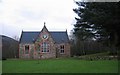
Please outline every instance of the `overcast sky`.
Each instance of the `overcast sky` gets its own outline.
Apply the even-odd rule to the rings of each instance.
[[[74,0],[0,0],[0,34],[3,34],[9,36],[9,37],[18,36],[20,37],[22,29],[24,31],[41,31],[44,25],[44,22],[46,22],[46,27],[47,27],[49,31],[66,31],[67,28],[68,34],[73,28],[73,24],[75,23],[75,19],[74,18],[76,14],[74,13],[72,9],[77,7],[77,6],[74,2]]]

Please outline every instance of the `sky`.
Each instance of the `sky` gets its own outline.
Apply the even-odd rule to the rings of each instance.
[[[44,25],[44,21],[46,23],[46,27],[47,27],[49,31],[66,31],[67,28],[68,33],[69,35],[74,26],[72,25],[75,24],[75,19],[73,18],[77,15],[72,10],[78,6],[74,3],[74,0],[0,0],[0,33],[1,35],[5,35],[11,37],[17,36],[20,37],[21,35],[22,30],[25,31],[41,31]]]

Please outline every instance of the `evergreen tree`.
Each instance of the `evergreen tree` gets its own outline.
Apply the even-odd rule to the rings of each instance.
[[[120,29],[119,31],[120,27],[120,3],[118,2],[76,2],[76,3],[78,6],[78,8],[72,10],[79,16],[74,18],[76,19],[76,24],[74,26],[74,33],[77,38],[81,40],[86,40],[88,38],[94,38],[99,41],[103,41],[108,43],[108,44],[120,47]]]

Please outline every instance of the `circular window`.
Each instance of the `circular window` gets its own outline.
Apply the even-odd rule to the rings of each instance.
[[[48,39],[48,35],[46,34],[45,34],[41,37],[44,39]]]

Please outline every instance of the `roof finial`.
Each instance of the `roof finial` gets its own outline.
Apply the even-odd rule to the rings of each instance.
[[[44,27],[46,23],[44,21]]]

